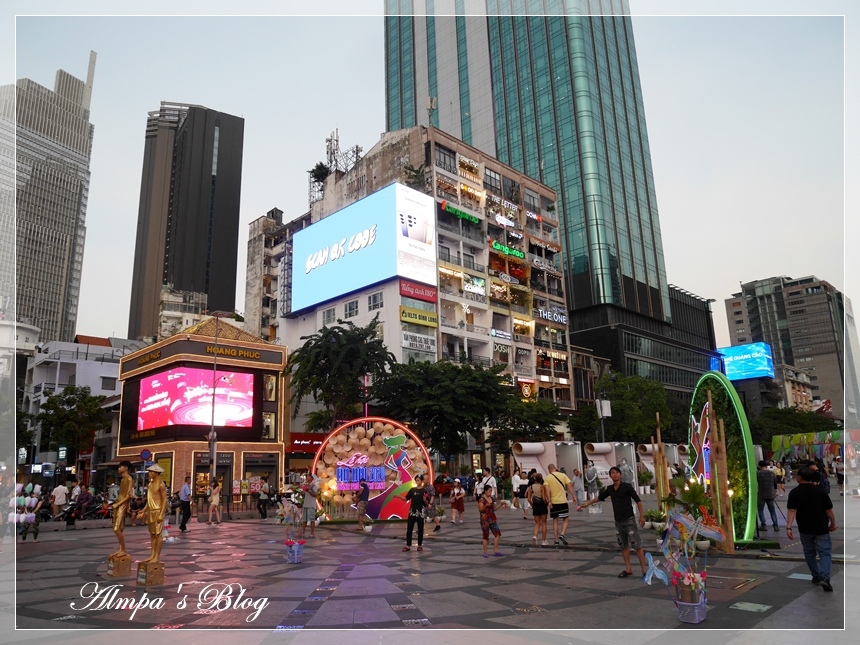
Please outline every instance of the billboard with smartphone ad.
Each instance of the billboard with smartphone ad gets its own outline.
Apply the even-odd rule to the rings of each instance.
[[[436,285],[436,266],[435,202],[432,197],[398,184],[392,184],[294,234],[293,240],[293,274],[291,311],[296,312],[398,276],[421,283]]]

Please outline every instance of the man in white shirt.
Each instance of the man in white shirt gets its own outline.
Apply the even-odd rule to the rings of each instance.
[[[497,486],[496,479],[488,470],[482,477],[480,481],[476,485],[476,496],[480,497],[483,493],[485,486],[491,486],[495,492],[497,490]]]
[[[77,502],[79,496],[81,492],[81,488],[77,479],[71,481],[72,483],[73,489],[72,489],[70,498],[72,502]]]
[[[51,501],[54,518],[58,515],[64,505],[65,506],[68,500],[69,490],[62,482],[51,492]]]

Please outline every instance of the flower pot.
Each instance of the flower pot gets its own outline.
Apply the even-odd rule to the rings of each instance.
[[[664,522],[652,522],[652,527],[659,532],[662,532],[666,527],[666,523]]]
[[[315,526],[319,526],[321,522],[321,518],[316,518],[314,522]]]
[[[646,529],[651,529],[653,526],[653,522],[649,521],[645,521],[644,524],[643,528]]]
[[[702,551],[707,551],[711,546],[710,540],[705,539],[703,540],[696,540],[695,543],[696,549]]]
[[[363,527],[363,531],[366,533],[371,533],[372,529],[372,526],[366,525]]]

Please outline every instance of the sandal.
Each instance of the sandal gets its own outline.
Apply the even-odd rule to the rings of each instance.
[[[631,572],[625,571],[620,572],[617,577],[620,578],[625,578],[633,575],[633,573]]]
[[[407,546],[406,546],[402,548],[403,553],[404,552],[407,552],[411,550],[411,547]]]
[[[485,553],[483,555],[484,558],[488,558],[489,556],[489,554]]]
[[[417,551],[423,551],[423,547],[422,546],[418,546],[417,549]]]

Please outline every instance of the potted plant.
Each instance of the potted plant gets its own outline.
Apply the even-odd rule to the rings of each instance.
[[[637,479],[640,489],[640,494],[646,494],[649,488],[648,488],[650,484],[653,479],[653,473],[648,469],[637,472]]]
[[[655,522],[660,522],[664,514],[658,509],[649,509],[644,512],[643,516],[645,521],[644,528],[649,529],[653,527]]]
[[[371,533],[373,525],[373,521],[369,518],[365,518],[363,525],[363,531],[366,533]]]
[[[323,511],[319,509],[317,509],[315,513],[315,525],[318,526],[325,517],[325,515]]]

